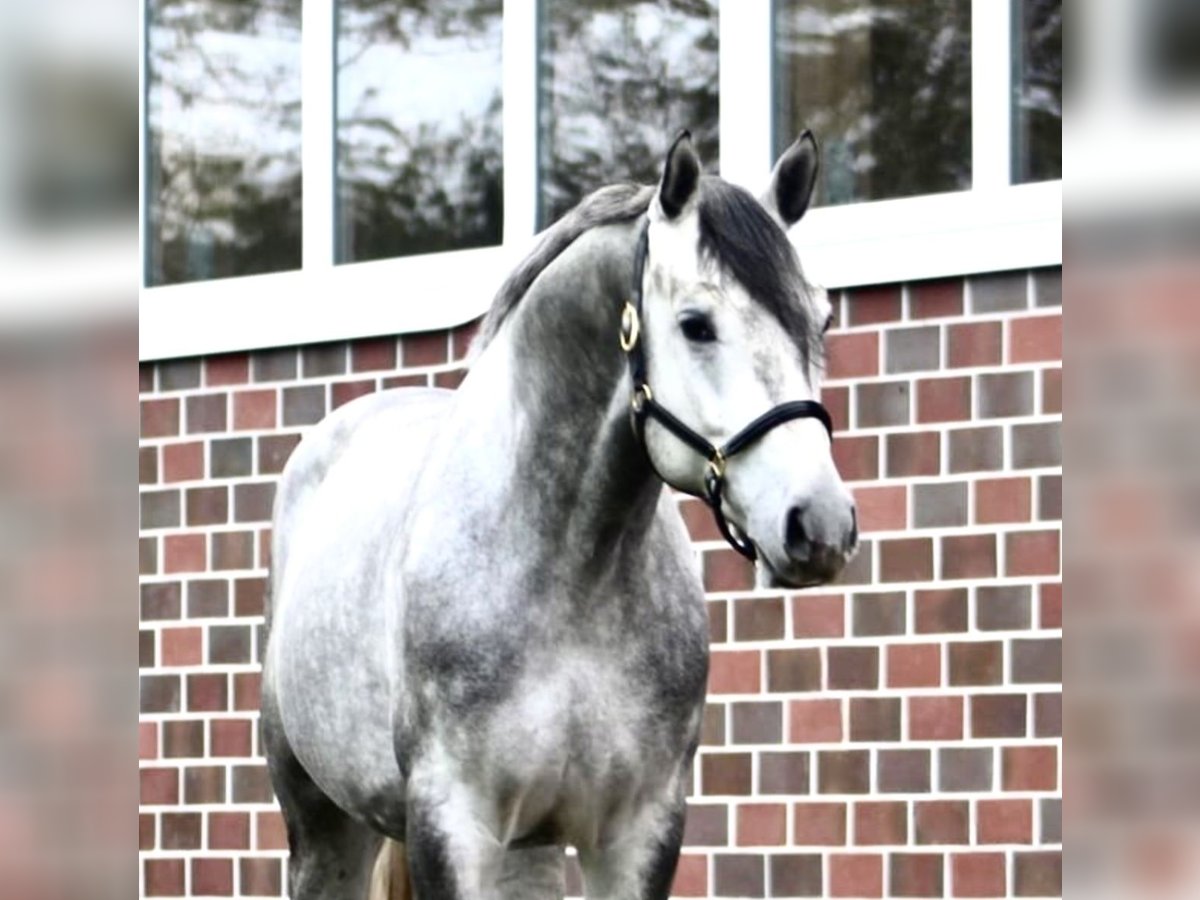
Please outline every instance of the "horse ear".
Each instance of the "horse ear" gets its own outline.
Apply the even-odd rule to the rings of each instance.
[[[667,154],[658,193],[659,204],[665,216],[669,219],[674,219],[680,214],[696,193],[699,182],[701,166],[692,144],[690,132],[684,129],[676,138]]]
[[[794,143],[781,155],[772,172],[769,186],[761,201],[764,206],[786,229],[799,221],[808,207],[815,185],[819,167],[819,152],[814,136],[807,128]]]

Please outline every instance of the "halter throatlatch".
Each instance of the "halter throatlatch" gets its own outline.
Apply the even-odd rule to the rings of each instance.
[[[753,542],[726,518],[722,509],[722,502],[727,462],[778,425],[798,418],[814,418],[821,422],[832,441],[833,429],[829,413],[821,403],[811,400],[789,401],[774,407],[755,419],[718,448],[656,401],[647,379],[644,343],[641,339],[642,289],[643,275],[648,252],[648,220],[641,228],[635,255],[632,296],[621,311],[620,344],[626,356],[632,384],[631,419],[639,441],[645,450],[645,423],[647,418],[653,418],[668,431],[707,460],[703,499],[710,508],[721,535],[737,551],[751,561],[757,560],[757,553]]]

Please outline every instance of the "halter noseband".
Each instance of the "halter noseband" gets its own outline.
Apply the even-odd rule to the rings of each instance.
[[[620,345],[626,356],[633,389],[631,397],[631,417],[635,432],[649,459],[644,432],[646,418],[652,418],[707,460],[703,499],[713,512],[714,519],[722,536],[737,551],[752,562],[758,557],[754,544],[727,520],[721,508],[726,466],[729,459],[749,446],[774,428],[788,421],[801,418],[814,418],[821,422],[832,441],[833,429],[829,413],[820,402],[809,400],[791,401],[777,405],[755,419],[717,448],[655,400],[646,376],[646,358],[641,333],[641,319],[643,300],[642,282],[648,251],[648,220],[640,230],[634,264],[632,299],[625,304],[621,316]]]

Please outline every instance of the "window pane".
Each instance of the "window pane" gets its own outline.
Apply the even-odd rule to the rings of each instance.
[[[968,189],[971,184],[971,60],[970,0],[775,0],[774,145],[778,155],[807,127],[812,129],[821,147],[823,159],[815,202],[829,205]]]
[[[1014,181],[1019,183],[1061,179],[1062,101],[1062,41],[1061,30],[1062,8],[1061,0],[1015,0],[1016,20],[1013,39],[1017,44],[1017,64],[1014,82]]]
[[[551,223],[593,189],[614,182],[656,183],[663,155],[678,130],[688,127],[707,171],[716,171],[718,163],[718,13],[716,0],[655,0],[615,3],[605,0],[542,0],[540,9],[539,96],[539,228]]]
[[[501,21],[502,0],[341,0],[338,5],[337,84],[338,261],[349,262],[496,244],[502,240],[503,217]]]
[[[150,0],[147,9],[147,270],[147,284],[154,285],[298,268],[301,256],[300,99],[300,0],[262,0],[253,4],[231,0]]]

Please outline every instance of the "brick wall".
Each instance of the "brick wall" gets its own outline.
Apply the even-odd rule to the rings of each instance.
[[[1061,894],[1061,277],[1058,269],[864,289],[839,295],[824,397],[839,430],[834,454],[858,501],[863,548],[838,585],[796,594],[753,590],[748,567],[720,539],[699,501],[681,500],[708,586],[713,651],[709,702],[675,893],[679,896],[1055,896]],[[141,368],[140,673],[141,872],[143,896],[281,895],[287,846],[263,764],[256,727],[263,599],[275,478],[305,429],[333,408],[369,391],[401,385],[458,385],[471,327],[455,331],[148,364]]]

